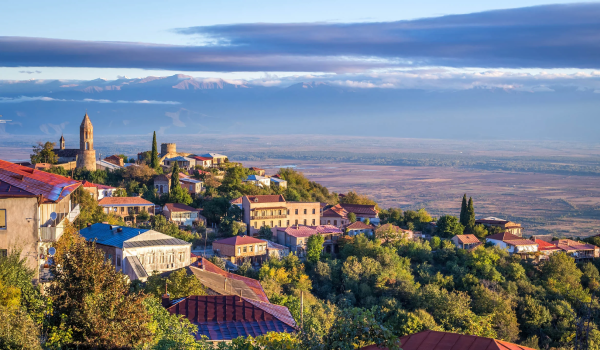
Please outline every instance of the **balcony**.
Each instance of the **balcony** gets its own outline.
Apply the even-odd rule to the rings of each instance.
[[[250,220],[259,220],[278,219],[283,219],[287,218],[287,215],[281,214],[283,215],[274,215],[256,216],[252,216],[251,215]]]
[[[58,213],[57,218],[54,222],[46,226],[39,228],[39,233],[41,241],[50,242],[57,241],[63,233],[65,223],[67,219],[72,223],[80,214],[80,207],[77,203],[69,213]]]

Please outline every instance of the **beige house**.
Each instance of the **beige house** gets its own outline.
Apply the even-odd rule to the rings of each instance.
[[[125,222],[135,222],[135,217],[143,211],[147,212],[151,215],[155,215],[155,204],[140,197],[105,197],[97,203],[103,207],[105,213],[112,214],[122,217]]]
[[[61,236],[67,222],[73,222],[79,215],[79,205],[75,203],[73,192],[82,184],[72,179],[0,160],[0,255],[6,256],[13,248],[21,249],[23,258],[27,258],[27,265],[35,271],[35,279],[39,278],[41,270],[47,260],[47,248]]]
[[[217,166],[222,164],[225,163],[228,158],[226,155],[224,155],[216,153],[206,153],[208,154],[203,154],[199,156],[203,158],[208,158],[212,160],[212,164],[213,166]]]
[[[191,253],[191,243],[178,239],[156,231],[98,223],[79,230],[80,235],[90,242],[95,241],[97,248],[103,251],[107,260],[112,262],[117,271],[121,271],[132,280],[146,281],[147,277],[155,271],[162,272],[176,270],[190,265]]]
[[[179,182],[182,188],[186,189],[191,195],[197,195],[204,191],[204,182],[190,177],[182,173],[179,173]],[[172,174],[162,174],[155,177],[153,181],[154,187],[160,195],[170,193],[171,179]]]
[[[451,238],[451,240],[455,245],[457,248],[464,249],[471,249],[482,244],[479,240],[475,235],[471,234],[465,234],[463,235],[455,235],[455,236]]]
[[[277,239],[278,243],[287,247],[295,254],[302,258],[305,257],[308,239],[310,236],[318,234],[322,235],[324,239],[323,248],[324,253],[335,254],[339,253],[338,239],[343,235],[343,231],[335,226],[329,225],[320,225],[318,226],[302,226],[280,227],[277,228]]]
[[[508,232],[512,234],[517,236],[522,237],[522,229],[521,225],[510,221],[501,219],[494,217],[487,217],[489,218],[480,219],[475,221],[475,224],[481,224],[487,227],[497,227],[501,228],[504,232]]]
[[[168,203],[163,206],[163,213],[168,220],[178,223],[180,225],[188,225],[193,226],[197,225],[202,221],[206,226],[206,218],[201,215],[201,210],[189,206],[184,204],[178,203]]]
[[[280,227],[287,227],[295,225],[316,225],[319,221],[319,202],[287,202],[282,195],[258,195],[256,196],[243,196],[241,205],[243,212],[243,221],[247,226],[249,235],[256,235],[262,226],[270,226],[275,234],[275,228]],[[237,200],[231,201],[236,202]]]
[[[213,251],[219,255],[225,257],[233,263],[236,264],[241,264],[247,259],[249,259],[251,263],[261,263],[268,258],[267,251],[267,243],[266,241],[247,236],[237,236],[219,240],[213,242]]]

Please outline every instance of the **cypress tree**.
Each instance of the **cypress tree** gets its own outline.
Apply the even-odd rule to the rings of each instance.
[[[179,180],[179,168],[178,163],[176,160],[175,163],[172,168],[172,172],[170,189],[172,192],[175,188],[180,187]]]
[[[151,162],[150,167],[156,169],[159,165],[159,161],[157,148],[156,133],[157,132],[154,132],[152,145],[151,158]]]
[[[464,193],[462,201],[461,210],[459,218],[460,223],[464,226],[466,227],[468,222],[467,215],[467,209],[468,211],[466,195]]]
[[[468,207],[466,216],[467,222],[465,226],[467,231],[470,233],[474,231],[473,230],[475,226],[475,213],[472,199],[470,196],[468,203]]]

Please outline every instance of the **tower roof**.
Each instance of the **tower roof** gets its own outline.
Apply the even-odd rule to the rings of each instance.
[[[81,127],[91,127],[93,126],[89,117],[87,113],[86,111],[86,113],[81,124]]]
[[[65,141],[64,136],[61,135],[60,141],[62,142]]]

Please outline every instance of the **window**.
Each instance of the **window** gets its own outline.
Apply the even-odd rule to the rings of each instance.
[[[304,213],[306,216],[307,212],[307,209],[304,209]]]
[[[264,227],[266,225],[264,220],[262,223],[262,226],[260,227]]]
[[[290,210],[288,209],[287,211],[287,215],[290,215]]]
[[[154,255],[150,255],[149,258],[149,263],[152,264],[154,263]]]
[[[121,266],[121,258],[118,254],[116,258],[117,259],[116,262],[116,266],[119,267]]]
[[[334,220],[334,226],[337,226],[337,220]]]
[[[314,219],[312,219],[312,224],[313,226],[316,225],[316,220]]]
[[[278,226],[281,227],[281,225],[282,221],[280,219],[278,222]]]
[[[243,252],[246,253],[247,251],[247,247],[243,247]]]
[[[290,222],[288,219],[286,222],[286,227],[289,227],[290,223]]]
[[[165,257],[164,253],[162,254],[161,254],[160,258],[160,262],[161,264],[165,262]]]
[[[295,209],[295,214],[298,215],[298,209]]]
[[[279,210],[278,213],[278,215],[282,215],[282,210]]]
[[[85,147],[86,150],[89,150],[90,148],[89,142],[86,142]]]
[[[331,221],[329,220],[327,220],[327,225],[330,225],[331,223]]]
[[[274,221],[271,221],[270,224],[271,227],[274,227]]]
[[[316,209],[312,209],[312,214],[316,214]]]
[[[295,223],[296,227],[298,225],[298,221],[296,218]]]
[[[145,260],[144,262],[144,255],[140,255],[138,258],[141,264],[144,264]]]
[[[1,230],[5,230],[6,228],[7,220],[6,209],[0,209],[0,228]]]
[[[241,254],[241,248],[238,248],[238,254]]]
[[[250,246],[249,249],[250,252],[253,252],[253,246]]]
[[[305,218],[303,223],[305,227],[307,225],[307,221]]]
[[[254,228],[256,229],[258,225],[258,224],[255,220],[254,224]]]
[[[179,258],[180,262],[183,262],[184,260],[184,255],[181,251],[179,254]]]

